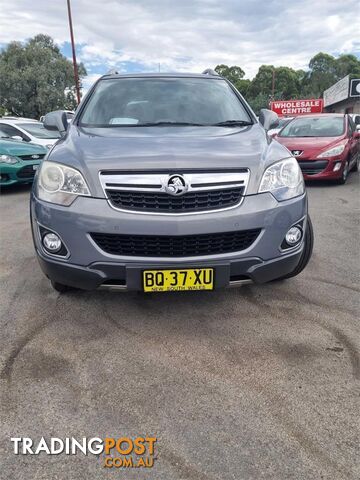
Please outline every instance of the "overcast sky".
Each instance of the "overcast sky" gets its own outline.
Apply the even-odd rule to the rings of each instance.
[[[252,78],[261,64],[287,65],[296,68],[306,68],[310,58],[320,50],[333,54],[352,53],[360,57],[360,0],[299,0],[294,2],[285,0],[109,0],[72,0],[72,9],[78,60],[84,62],[89,74],[85,84],[86,89],[99,75],[114,67],[123,72],[144,71],[157,71],[160,62],[162,71],[191,71],[198,72],[221,63],[242,66],[247,78]],[[0,17],[0,48],[14,40],[23,41],[38,33],[50,34],[61,47],[64,54],[70,58],[69,35],[67,17],[66,0],[13,0],[9,1],[1,0]]]

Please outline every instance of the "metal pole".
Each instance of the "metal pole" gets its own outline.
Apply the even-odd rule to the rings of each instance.
[[[68,14],[70,33],[72,49],[73,66],[74,72],[75,86],[78,105],[80,102],[80,89],[79,82],[78,69],[76,59],[75,44],[73,31],[72,20],[71,9],[70,4],[70,0],[67,0]]]
[[[274,100],[275,84],[275,69],[273,69],[272,74],[272,100]]]

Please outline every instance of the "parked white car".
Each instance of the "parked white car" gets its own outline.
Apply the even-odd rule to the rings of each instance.
[[[293,120],[294,117],[281,117],[283,118],[279,118],[279,123],[277,127],[269,130],[268,133],[271,137],[273,137],[284,127],[292,120]]]
[[[349,114],[355,124],[357,132],[358,131],[360,131],[360,114],[358,113],[354,114],[353,112],[353,114]]]
[[[51,148],[54,143],[61,137],[58,131],[50,131],[44,128],[43,124],[36,120],[21,118],[0,117],[0,122],[1,130],[11,138],[33,143]]]

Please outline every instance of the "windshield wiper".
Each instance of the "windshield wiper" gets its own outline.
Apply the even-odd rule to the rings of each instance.
[[[253,125],[253,123],[248,121],[240,120],[228,120],[220,122],[213,124],[209,124],[209,126],[246,126]]]
[[[132,125],[135,126],[139,127],[158,126],[165,126],[169,125],[172,126],[204,126],[204,124],[197,123],[183,122],[162,121],[161,121],[157,122],[149,122],[137,124]]]

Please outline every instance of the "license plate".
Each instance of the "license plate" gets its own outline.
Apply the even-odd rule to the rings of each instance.
[[[214,268],[204,268],[202,269],[187,269],[165,270],[149,270],[143,271],[143,287],[145,292],[183,291],[192,290],[213,290],[214,280]]]
[[[39,165],[33,165],[33,170],[37,170],[38,166]]]

